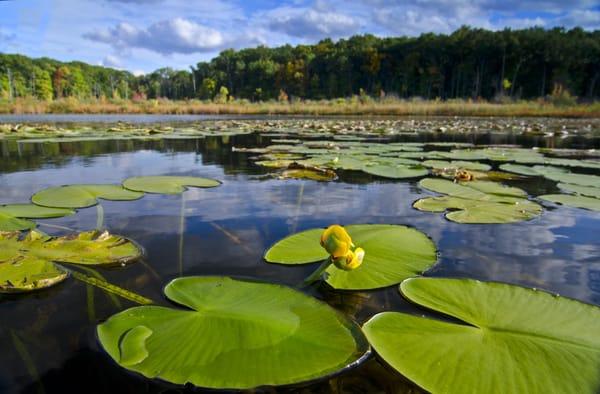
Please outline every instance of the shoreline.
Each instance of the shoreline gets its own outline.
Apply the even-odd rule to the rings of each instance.
[[[505,103],[494,103],[482,101],[466,101],[460,100],[434,101],[389,99],[378,101],[372,99],[362,102],[351,99],[293,102],[258,102],[234,101],[227,103],[217,103],[194,100],[179,101],[161,100],[128,101],[124,100],[90,100],[80,101],[71,98],[52,101],[42,101],[30,99],[18,99],[11,101],[0,101],[0,115],[48,115],[52,114],[73,115],[79,114],[90,115],[206,115],[248,115],[327,116],[383,116],[404,117],[408,116],[481,117],[539,117],[562,118],[600,118],[600,102],[585,104],[558,105],[543,101],[524,101]]]

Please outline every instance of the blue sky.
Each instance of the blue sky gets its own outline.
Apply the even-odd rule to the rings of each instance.
[[[0,53],[19,53],[35,57],[45,56],[65,60],[80,60],[90,63],[126,69],[137,73],[148,72],[161,67],[187,68],[201,60],[208,60],[225,48],[240,48],[262,44],[272,46],[286,44],[313,43],[324,37],[340,38],[363,33],[370,33],[380,36],[416,35],[430,31],[448,33],[465,24],[494,30],[506,27],[519,28],[537,25],[545,27],[562,26],[568,27],[581,26],[587,29],[600,29],[600,0],[409,0],[293,0],[287,1],[255,0],[6,0],[0,2]]]

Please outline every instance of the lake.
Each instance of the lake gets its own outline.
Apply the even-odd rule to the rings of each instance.
[[[171,305],[163,294],[163,286],[176,277],[202,275],[222,275],[296,286],[315,269],[314,265],[292,267],[265,263],[263,256],[267,249],[281,238],[302,230],[334,224],[375,223],[409,225],[428,235],[438,247],[438,262],[424,274],[433,277],[471,278],[509,283],[542,289],[591,304],[600,304],[600,212],[542,202],[544,212],[533,220],[506,224],[462,224],[446,220],[443,214],[416,210],[411,205],[417,200],[434,194],[419,187],[420,178],[390,179],[355,170],[336,169],[337,180],[322,183],[308,179],[279,179],[278,170],[257,165],[253,159],[261,153],[245,150],[291,143],[285,140],[336,142],[325,125],[314,136],[298,133],[302,120],[274,118],[122,117],[3,117],[3,123],[39,122],[60,124],[64,128],[77,128],[73,122],[93,122],[90,127],[100,130],[119,120],[141,124],[158,121],[182,128],[203,128],[203,122],[247,122],[249,129],[242,134],[136,138],[103,136],[98,139],[62,141],[24,139],[8,136],[0,140],[0,204],[28,202],[34,193],[44,188],[68,184],[95,183],[119,184],[128,177],[152,175],[181,175],[213,178],[222,182],[222,186],[209,189],[190,188],[181,195],[148,194],[136,201],[101,201],[104,228],[136,241],[146,251],[143,261],[123,268],[95,269],[106,281],[153,300],[157,305]],[[0,299],[0,393],[59,393],[83,390],[92,393],[134,392],[155,393],[179,392],[187,389],[157,380],[147,380],[118,366],[100,347],[95,327],[116,313],[137,304],[71,278],[52,288],[24,295],[3,295]],[[425,145],[431,143],[472,144],[476,147],[498,146],[550,148],[549,157],[582,159],[598,164],[598,120],[497,120],[514,128],[488,129],[491,119],[440,119],[413,119],[413,130],[390,133],[370,134],[370,128],[353,130],[348,140],[361,144],[412,143],[426,151],[449,151],[454,145]],[[307,293],[331,305],[361,324],[380,311],[424,312],[400,296],[396,285],[376,291],[336,291],[324,285],[303,289]],[[357,368],[333,378],[280,392],[391,392],[394,387],[413,393],[419,389],[373,358]],[[39,229],[53,236],[96,228],[98,208],[89,207],[62,218],[37,220]],[[504,182],[525,190],[531,198],[559,191],[554,181],[541,177],[524,177]],[[268,134],[261,132],[261,122],[275,122]],[[576,172],[600,176],[599,169],[585,168]],[[542,124],[540,133],[526,132],[531,125]],[[497,169],[501,163],[493,160],[478,160]],[[385,118],[389,128],[396,127],[393,119]],[[400,119],[405,127],[412,119]],[[324,121],[337,123],[337,117]]]

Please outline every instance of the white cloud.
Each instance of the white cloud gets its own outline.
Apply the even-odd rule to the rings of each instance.
[[[340,37],[358,34],[362,24],[358,18],[342,13],[321,10],[324,5],[317,3],[316,8],[308,8],[280,7],[269,11],[260,16],[265,22],[266,27],[274,31],[281,32],[293,37],[308,38]]]
[[[114,55],[108,55],[102,60],[101,64],[105,67],[116,68],[121,68],[122,66],[121,60],[116,56]]]
[[[178,17],[173,19],[160,21],[151,25],[147,28],[138,28],[128,23],[122,22],[112,28],[100,30],[84,34],[84,37],[91,40],[108,44],[119,50],[134,48],[141,48],[167,55],[175,53],[181,53],[186,54],[213,51],[224,46],[225,38],[218,30]]]

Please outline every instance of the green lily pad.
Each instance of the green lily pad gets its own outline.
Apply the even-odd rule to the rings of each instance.
[[[600,198],[600,187],[584,186],[575,185],[571,184],[559,183],[557,186],[561,189],[568,192],[579,194],[585,196],[591,197]]]
[[[102,199],[120,201],[127,201],[139,199],[143,196],[143,193],[136,192],[124,189],[122,186],[116,185],[90,184],[78,184],[76,185],[71,185],[47,188],[34,194],[31,199],[34,204],[42,206],[60,208],[83,208],[93,206],[98,204],[98,198]]]
[[[597,211],[600,211],[600,198],[596,198],[577,195],[561,194],[549,194],[545,195],[539,196],[540,199],[572,207],[585,209]]]
[[[417,304],[463,321],[459,323],[395,312],[383,312],[370,319],[362,328],[375,350],[388,364],[419,386],[432,393],[553,393],[594,394],[600,386],[600,308],[544,292],[501,283],[489,283],[466,279],[413,278],[403,282],[400,287],[404,296]]]
[[[479,171],[488,171],[492,168],[489,165],[477,162],[461,161],[452,161],[432,160],[428,160],[423,162],[423,166],[438,169],[461,169]]]
[[[422,198],[414,203],[413,207],[419,210],[433,212],[447,212],[445,216],[448,220],[460,223],[482,224],[505,223],[510,223],[533,219],[541,214],[542,206],[526,199],[527,195],[523,190],[512,187],[506,187],[494,182],[478,181],[466,182],[462,184],[440,179],[427,178],[418,183],[421,187],[435,192],[447,194],[447,196]]]
[[[36,223],[32,221],[18,218],[4,213],[0,212],[0,231],[18,231],[32,229],[36,227]]]
[[[362,167],[362,171],[363,171],[369,174],[387,178],[396,179],[413,178],[428,175],[429,171],[425,167],[418,165],[413,165],[386,163],[381,164],[367,164]]]
[[[31,230],[25,237],[20,237],[20,232],[0,232],[0,292],[17,292],[28,291],[52,285],[66,278],[65,271],[53,263],[64,263],[80,265],[102,265],[109,266],[126,264],[138,259],[142,256],[142,250],[132,242],[122,237],[105,232],[91,231],[63,237],[51,237],[35,230]]]
[[[325,182],[332,181],[337,179],[337,175],[334,171],[322,169],[310,168],[294,168],[283,171],[281,175],[282,178],[295,179],[304,179],[317,181],[321,182]]]
[[[23,219],[34,218],[55,218],[73,214],[74,210],[44,207],[33,204],[8,204],[6,205],[0,205],[0,231],[15,231],[32,229],[37,226],[34,222]]]
[[[0,213],[11,215],[20,218],[58,218],[74,214],[75,210],[69,209],[46,207],[33,204],[7,204],[5,205],[0,205]]]
[[[191,277],[175,279],[165,287],[165,296],[187,309],[150,306],[132,308],[117,314],[98,326],[98,337],[103,347],[114,360],[124,367],[150,378],[157,378],[177,384],[189,383],[199,387],[221,389],[250,389],[262,386],[288,385],[324,377],[359,363],[369,353],[369,347],[358,327],[326,304],[285,286],[230,279],[226,277]]]
[[[508,164],[503,164],[499,166],[500,170],[509,172],[527,176],[541,176],[541,174],[533,168],[529,166],[521,165],[517,164],[507,163]]]
[[[123,186],[127,189],[139,192],[166,194],[178,194],[184,192],[187,187],[209,188],[218,186],[222,183],[213,179],[199,177],[185,176],[141,176],[126,179],[123,183]]]
[[[413,228],[397,225],[384,225],[350,225],[345,227],[356,246],[363,248],[365,252],[364,261],[359,267],[351,271],[344,271],[332,266],[327,269],[327,283],[336,289],[359,290],[382,288],[396,284],[407,278],[416,276],[421,274],[435,264],[437,257],[435,244],[423,233]],[[312,263],[327,259],[329,254],[320,246],[320,239],[323,229],[312,229],[294,234],[279,241],[268,250],[265,255],[265,260],[270,263],[292,265]]]
[[[582,186],[600,187],[600,176],[583,174],[567,173],[548,173],[544,175],[547,178],[558,182],[565,183]]]

